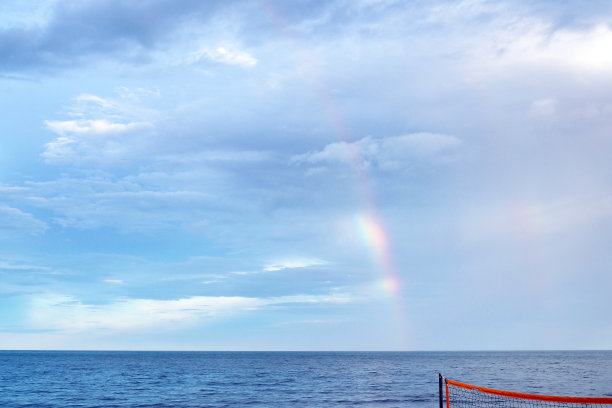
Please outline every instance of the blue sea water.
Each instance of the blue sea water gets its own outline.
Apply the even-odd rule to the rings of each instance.
[[[522,352],[98,352],[0,351],[0,407],[181,407],[389,407],[438,408],[438,372],[457,380],[488,387],[531,393],[603,397],[612,395],[612,351]]]

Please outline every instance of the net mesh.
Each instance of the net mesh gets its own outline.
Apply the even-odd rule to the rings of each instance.
[[[472,388],[461,386],[453,385],[447,382],[446,387],[447,397],[449,401],[444,408],[536,408],[612,408],[612,398],[586,398],[564,397],[544,396],[514,393],[501,391],[498,393],[505,393],[511,395],[499,395],[495,393],[490,393],[481,387],[476,387]],[[520,397],[514,396],[511,394],[520,395]]]

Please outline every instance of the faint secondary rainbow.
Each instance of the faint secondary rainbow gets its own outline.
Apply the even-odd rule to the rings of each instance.
[[[378,213],[378,208],[368,172],[364,165],[359,151],[350,144],[354,139],[347,123],[338,105],[331,96],[331,92],[320,74],[309,72],[307,77],[328,121],[339,140],[345,144],[349,162],[355,176],[364,204],[364,211],[354,216],[354,227],[362,242],[369,250],[378,271],[381,276],[379,286],[390,300],[393,310],[394,323],[398,339],[403,346],[407,345],[408,331],[405,317],[405,310],[400,292],[401,288],[401,280],[393,261],[393,257],[386,228]],[[277,28],[287,40],[300,66],[306,66],[314,59],[307,49],[286,29],[287,25],[282,16],[269,0],[259,0],[262,8]]]

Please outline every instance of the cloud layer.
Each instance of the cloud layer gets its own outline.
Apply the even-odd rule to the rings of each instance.
[[[0,328],[0,348],[43,341],[60,346],[76,331],[80,334],[70,347],[131,348],[120,332],[139,342],[173,328],[157,348],[199,348],[197,339],[210,338],[201,348],[231,344],[234,349],[260,347],[362,349],[610,348],[607,335],[594,340],[575,333],[612,331],[606,318],[610,230],[612,218],[610,150],[612,8],[607,2],[489,1],[307,1],[290,4],[279,1],[154,1],[130,4],[114,0],[5,3],[0,24],[0,84],[3,90],[3,147],[0,153]],[[453,341],[439,337],[440,323],[456,334]],[[559,341],[551,342],[545,328],[556,327]]]

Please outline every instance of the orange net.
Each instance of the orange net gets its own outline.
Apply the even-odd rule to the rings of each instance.
[[[444,408],[443,404],[442,385],[444,382],[445,390],[446,408],[487,408],[491,407],[496,408],[589,408],[594,407],[611,408],[612,402],[612,398],[571,397],[531,394],[505,391],[477,386],[445,378],[440,375],[440,408]]]

